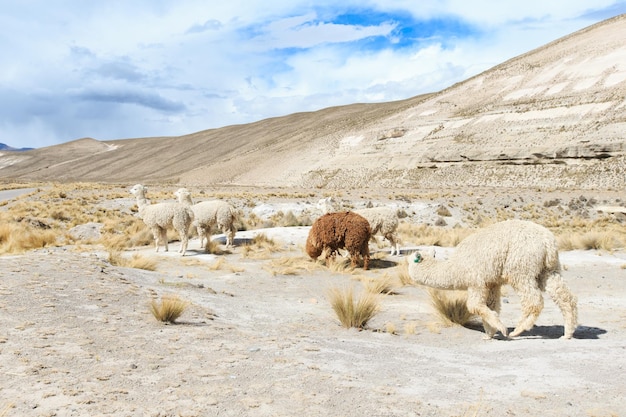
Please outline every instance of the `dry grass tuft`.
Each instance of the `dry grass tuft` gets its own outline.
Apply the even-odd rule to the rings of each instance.
[[[0,225],[0,253],[21,253],[29,250],[41,248],[49,246],[54,246],[57,242],[57,238],[60,232],[57,230],[47,229],[49,230],[37,229],[25,224],[13,222],[9,222]]]
[[[383,277],[376,279],[377,278],[367,279],[364,281],[364,285],[367,291],[376,294],[381,294],[388,295],[394,293],[394,289],[395,283],[393,278],[386,274]]]
[[[321,267],[320,263],[312,263],[307,257],[302,256],[300,257],[283,257],[270,260],[268,264],[264,265],[263,268],[273,276],[280,275],[291,275],[293,276],[298,275],[303,272],[310,272]]]
[[[411,286],[416,285],[414,281],[410,276],[408,270],[408,264],[407,259],[405,256],[399,263],[397,267],[398,275],[398,279],[400,283],[404,286]]]
[[[161,298],[160,304],[157,300],[152,300],[150,304],[150,310],[155,318],[159,321],[169,323],[174,323],[185,311],[189,304],[188,302],[181,299],[176,295],[166,295]]]
[[[398,234],[401,241],[409,243],[413,245],[438,246],[447,247],[454,247],[466,237],[475,232],[478,229],[460,228],[449,229],[440,227],[434,227],[422,224],[416,224],[401,222],[398,228]]]
[[[211,240],[209,237],[205,245],[205,251],[210,254],[218,255],[222,255],[231,254],[232,252],[228,250],[223,250],[220,246],[220,242],[216,240]]]
[[[471,321],[474,316],[467,310],[467,291],[462,291],[442,290],[431,288],[426,289],[430,296],[431,304],[442,324],[448,327],[455,325],[465,326]]]
[[[113,251],[109,251],[109,261],[112,265],[131,268],[142,269],[152,271],[156,270],[157,261],[146,257],[137,253],[134,254],[129,258],[124,257],[120,251],[111,250]]]
[[[380,308],[379,299],[379,295],[364,291],[356,300],[354,294],[354,289],[351,287],[347,289],[343,289],[334,288],[329,291],[329,297],[330,303],[338,318],[342,326],[349,328],[353,327],[361,329],[365,327],[368,322],[376,315]]]
[[[241,251],[242,257],[253,259],[269,259],[276,252],[281,251],[281,246],[274,241],[275,240],[268,238],[265,234],[261,233],[254,236],[250,243],[243,245]]]

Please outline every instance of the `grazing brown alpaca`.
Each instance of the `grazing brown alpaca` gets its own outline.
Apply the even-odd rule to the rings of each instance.
[[[313,259],[317,259],[326,249],[326,262],[328,266],[329,257],[334,257],[339,249],[345,248],[350,254],[352,267],[357,266],[359,255],[363,257],[363,268],[367,270],[369,265],[369,250],[368,243],[371,236],[371,231],[370,226],[367,220],[358,214],[351,212],[342,212],[340,213],[329,213],[322,216],[316,220],[312,226],[307,239],[306,246],[306,252]]]

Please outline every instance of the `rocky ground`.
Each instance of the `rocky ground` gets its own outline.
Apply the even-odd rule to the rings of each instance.
[[[89,245],[49,248],[0,257],[0,316],[4,328],[0,337],[0,364],[4,376],[0,383],[0,416],[78,416],[89,415],[144,416],[356,416],[620,416],[624,411],[626,327],[626,252],[570,251],[561,254],[565,278],[579,299],[579,326],[572,341],[559,339],[563,331],[561,314],[549,298],[535,328],[514,340],[482,340],[482,327],[444,327],[437,321],[424,288],[398,285],[393,294],[382,296],[381,310],[363,331],[341,328],[329,304],[328,290],[336,287],[362,289],[364,279],[398,278],[402,258],[389,256],[380,248],[370,271],[334,271],[306,259],[303,248],[307,227],[272,228],[237,233],[235,248],[222,255],[209,255],[198,249],[198,239],[191,239],[189,255],[180,258],[173,243],[168,253],[155,253],[151,247],[131,248],[125,255],[137,253],[157,260],[156,272],[112,266],[101,247]],[[174,326],[156,322],[148,307],[150,300],[174,293],[191,304]],[[263,233],[280,246],[270,254],[255,256],[245,253],[243,244],[256,233]],[[509,288],[505,293],[502,316],[509,328],[513,328],[520,312],[518,296]]]

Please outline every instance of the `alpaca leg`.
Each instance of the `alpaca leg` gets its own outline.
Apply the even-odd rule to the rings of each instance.
[[[391,250],[390,254],[391,256],[396,255],[400,255],[399,245],[398,244],[397,240],[393,234],[394,233],[389,233],[384,236],[390,243],[391,245]]]
[[[530,286],[532,287],[518,287],[513,289],[519,294],[521,301],[522,315],[516,327],[510,336],[513,337],[517,336],[523,332],[532,328],[544,306],[543,297],[539,288]]]
[[[162,228],[161,231],[161,239],[163,244],[165,248],[165,252],[168,252],[168,243],[167,230],[166,228]]]
[[[488,288],[468,288],[468,294],[467,307],[469,312],[477,315],[482,318],[484,328],[486,333],[485,338],[488,339],[492,338],[496,330],[500,331],[504,337],[507,337],[508,330],[500,320],[496,311],[491,310],[487,305],[487,302],[492,289]]]
[[[494,286],[489,290],[486,302],[487,307],[491,310],[499,314],[501,307],[501,286]],[[482,322],[486,333],[486,339],[491,339],[498,329],[492,326],[486,322]]]
[[[571,339],[577,326],[577,297],[573,295],[559,273],[553,272],[548,277],[546,283],[546,291],[558,306],[564,318],[564,334],[563,338],[567,339]]]
[[[181,242],[181,247],[179,251],[179,253],[185,254],[187,248],[188,242],[188,234],[186,229],[184,229],[179,232],[179,234]]]
[[[161,231],[159,227],[153,227],[152,230],[152,232],[155,244],[155,251],[158,252],[160,243],[161,235]]]
[[[200,243],[200,248],[202,248],[204,247],[205,229],[201,226],[197,226],[197,233],[199,237]]]

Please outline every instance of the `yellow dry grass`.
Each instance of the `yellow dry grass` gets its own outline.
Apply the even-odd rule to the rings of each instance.
[[[37,229],[26,224],[14,222],[4,223],[0,224],[0,253],[4,254],[9,253],[22,253],[26,251],[56,245],[60,231],[51,229]]]
[[[136,253],[129,258],[123,256],[122,252],[113,250],[109,252],[109,261],[112,265],[124,267],[148,270],[152,271],[156,270],[157,262],[153,259],[148,258],[140,254]]]
[[[354,288],[350,287],[346,289],[333,288],[329,290],[328,295],[331,306],[342,326],[348,328],[352,327],[362,329],[376,315],[380,308],[380,295],[365,291],[361,293],[355,298]]]
[[[156,300],[152,300],[150,304],[150,310],[154,317],[159,321],[169,323],[174,323],[184,312],[190,303],[183,300],[177,295],[163,295],[160,302]]]
[[[440,290],[432,288],[427,289],[430,298],[431,306],[442,324],[447,327],[455,325],[459,325],[463,326],[469,323],[474,316],[469,312],[466,305],[467,299],[467,291]]]

